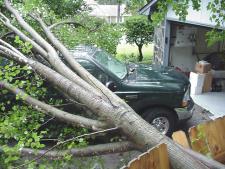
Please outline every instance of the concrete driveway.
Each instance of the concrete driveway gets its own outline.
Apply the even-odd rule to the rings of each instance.
[[[192,118],[185,122],[180,124],[178,124],[177,129],[178,130],[182,130],[186,132],[188,132],[188,129],[201,123],[203,123],[212,119],[209,118],[211,114],[207,111],[205,110],[201,107],[197,105],[194,105],[194,110]]]

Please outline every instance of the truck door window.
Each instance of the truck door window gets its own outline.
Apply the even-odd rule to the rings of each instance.
[[[96,78],[104,84],[106,84],[109,80],[109,79],[108,75],[104,72],[98,67],[95,64],[88,60],[82,59],[77,59],[78,63],[83,67],[89,72]]]

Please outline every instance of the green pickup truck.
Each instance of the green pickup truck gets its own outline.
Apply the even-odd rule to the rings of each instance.
[[[126,64],[117,60],[107,52],[98,48],[91,46],[84,46],[82,45],[77,47],[72,51],[75,59],[96,78],[104,84],[112,91],[127,102],[131,107],[147,121],[164,134],[171,135],[179,120],[188,120],[192,115],[192,110],[193,104],[191,103],[190,92],[190,84],[187,78],[181,73],[169,67],[159,67],[151,65],[128,63]]]

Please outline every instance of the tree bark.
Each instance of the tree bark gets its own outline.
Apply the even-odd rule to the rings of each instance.
[[[76,27],[81,27],[85,28],[83,25],[77,22],[71,20],[71,22],[69,19],[68,21],[64,21],[53,24],[47,28],[51,29],[50,30],[55,28],[61,25],[66,25],[64,24],[73,25]]]
[[[203,163],[211,169],[225,169],[225,165],[222,164],[212,159],[205,156],[190,149],[189,149],[182,147],[181,147],[183,150],[189,154]]]
[[[129,151],[134,150],[138,149],[137,148],[133,143],[126,141],[122,142],[110,143],[105,144],[93,145],[87,147],[74,149],[66,150],[62,151],[64,150],[58,151],[60,150],[53,150],[46,153],[47,150],[35,150],[27,148],[23,148],[21,151],[21,154],[24,155],[30,155],[39,156],[44,155],[45,157],[54,158],[61,158],[65,156],[66,154],[70,154],[74,156],[75,157],[82,157],[97,156],[112,153],[117,153]]]
[[[138,60],[140,63],[143,59],[143,55],[142,50],[143,45],[138,45],[138,49],[139,53]]]

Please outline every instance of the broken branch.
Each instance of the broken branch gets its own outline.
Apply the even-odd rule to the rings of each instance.
[[[58,120],[63,121],[74,126],[84,127],[93,129],[94,130],[98,130],[101,128],[106,128],[107,124],[96,120],[90,119],[80,116],[72,114],[56,108],[52,106],[38,100],[30,96],[24,92],[20,89],[13,86],[6,82],[0,81],[0,85],[15,94],[21,96],[25,102],[30,105],[35,109],[44,113],[52,116],[57,118]]]

